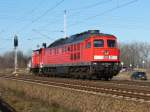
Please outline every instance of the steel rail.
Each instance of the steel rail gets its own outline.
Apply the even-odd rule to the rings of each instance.
[[[0,77],[3,78],[8,79],[21,81],[31,83],[43,85],[48,86],[58,87],[60,88],[71,89],[76,91],[80,91],[92,94],[94,94],[98,95],[102,93],[103,94],[111,96],[116,97],[124,98],[130,100],[146,102],[150,102],[150,90],[146,90],[139,88],[127,88],[122,86],[120,87],[121,86],[111,85],[113,86],[103,85],[96,86],[90,85],[85,85],[81,83],[76,84],[72,83],[64,82],[52,81],[48,81],[33,79],[25,77],[16,77],[10,76],[12,77],[8,76],[7,77],[5,76]]]

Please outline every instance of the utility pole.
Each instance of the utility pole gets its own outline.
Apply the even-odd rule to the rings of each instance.
[[[66,9],[64,12],[64,38],[68,37],[67,36],[67,20]]]
[[[145,61],[143,59],[142,63],[143,69],[143,73],[145,69],[146,69],[145,66]]]
[[[17,72],[18,65],[17,58],[17,52],[18,42],[18,38],[16,34],[14,37],[14,53],[15,55],[14,60],[14,64],[15,68],[14,66],[15,69],[14,74],[18,73]]]

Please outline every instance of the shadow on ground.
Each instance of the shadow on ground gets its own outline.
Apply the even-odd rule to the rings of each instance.
[[[0,98],[0,112],[16,112],[15,109],[12,108],[9,104],[5,102]]]

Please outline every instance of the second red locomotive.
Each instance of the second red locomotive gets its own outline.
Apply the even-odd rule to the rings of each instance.
[[[52,75],[81,78],[90,78],[95,77],[101,79],[110,80],[113,76],[117,75],[120,70],[120,51],[117,44],[117,39],[114,35],[100,33],[99,30],[90,30],[85,32],[78,34],[73,35],[67,38],[62,38],[54,42],[47,47],[46,47],[45,43],[43,48],[36,50],[34,50],[32,57],[32,64],[31,71],[36,74],[42,73],[43,74],[51,76]]]

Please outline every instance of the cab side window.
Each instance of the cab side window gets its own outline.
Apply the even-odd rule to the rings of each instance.
[[[104,40],[100,39],[96,40],[94,40],[94,47],[104,47]]]
[[[86,47],[87,48],[91,48],[91,42],[87,42]]]
[[[114,48],[115,46],[116,48],[116,41],[114,40],[107,40],[107,43],[108,47]]]

